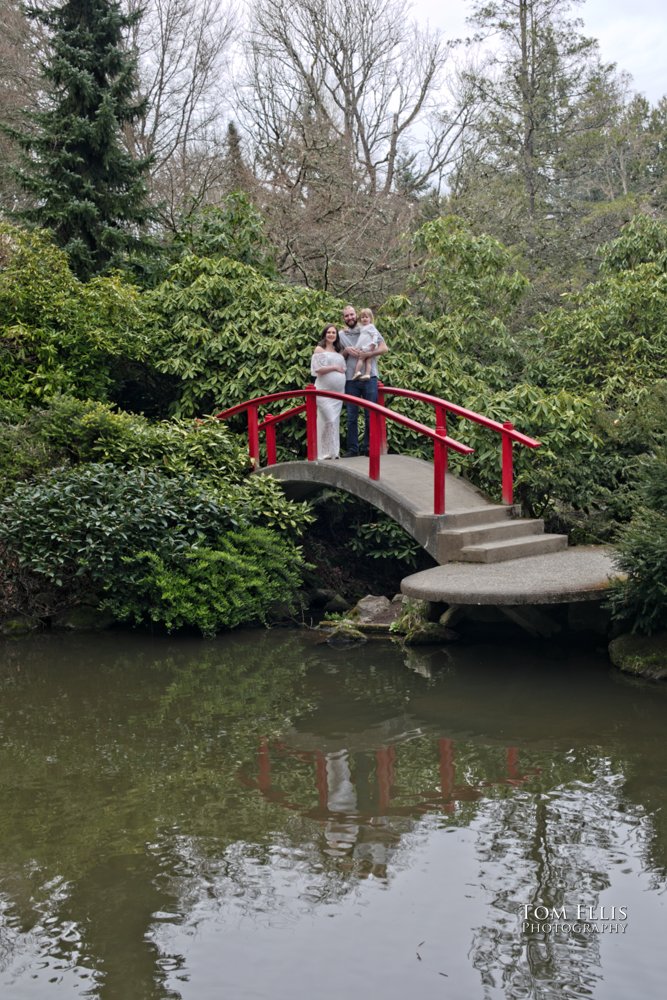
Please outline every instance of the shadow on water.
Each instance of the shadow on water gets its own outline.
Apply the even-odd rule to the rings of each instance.
[[[600,936],[583,930],[543,931],[521,920],[536,907],[568,916],[582,906],[598,908],[621,876],[631,872],[651,892],[662,890],[667,863],[666,792],[663,762],[665,689],[628,681],[603,659],[536,645],[409,650],[387,642],[334,651],[309,633],[256,631],[205,642],[118,634],[90,637],[44,636],[0,646],[0,916],[0,981],[11,995],[46,998],[73,993],[113,1000],[217,996],[225,984],[237,997],[365,994],[350,968],[308,986],[308,968],[302,961],[277,993],[271,970],[292,945],[277,930],[287,920],[297,937],[334,906],[340,943],[360,897],[369,913],[362,924],[386,971],[374,973],[388,999],[416,987],[423,997],[442,996],[442,975],[419,956],[418,971],[395,968],[387,929],[382,943],[373,936],[387,918],[375,907],[391,908],[401,886],[412,885],[414,905],[427,909],[434,878],[452,885],[451,898],[430,900],[453,937],[465,930],[464,960],[453,996],[512,997],[593,996],[602,981]],[[469,918],[460,918],[453,888],[461,862],[449,834],[466,850],[466,894],[458,905],[476,907]],[[201,971],[219,961],[219,925],[235,951],[223,976],[207,984]],[[266,971],[252,957],[249,932],[262,942]],[[604,997],[624,997],[625,967]],[[330,962],[331,920],[321,961]],[[404,937],[420,932],[402,915]],[[422,865],[429,874],[425,885],[414,881]]]

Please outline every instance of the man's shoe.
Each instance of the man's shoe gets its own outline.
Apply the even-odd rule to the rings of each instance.
[[[364,457],[367,457],[368,455],[368,449],[364,449],[362,448],[360,452],[360,455]]]
[[[357,457],[359,452],[347,450],[349,451],[346,451],[343,457],[347,458],[352,457]]]

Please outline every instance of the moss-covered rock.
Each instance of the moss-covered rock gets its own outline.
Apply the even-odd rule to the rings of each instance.
[[[621,670],[627,673],[653,680],[667,680],[667,632],[662,632],[649,636],[644,636],[629,634],[622,635],[612,640],[609,646],[609,653],[612,663]]]
[[[427,622],[419,628],[414,629],[405,635],[404,640],[405,644],[410,646],[421,645],[437,644],[453,642],[458,638],[458,634],[452,630],[436,623]]]
[[[346,647],[352,645],[362,644],[366,642],[366,636],[359,630],[347,622],[343,622],[331,632],[325,641],[329,645],[335,647]]]
[[[16,637],[25,635],[41,627],[43,623],[37,618],[25,616],[17,616],[15,617],[6,619],[0,623],[0,635],[7,637]]]

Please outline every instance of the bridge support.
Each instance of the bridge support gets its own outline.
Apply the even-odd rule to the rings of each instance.
[[[513,439],[509,432],[514,430],[514,425],[510,422],[504,422],[503,427],[501,452],[502,472],[502,498],[504,503],[508,505],[513,505]]]
[[[512,607],[498,605],[498,611],[511,621],[516,624],[533,637],[542,638],[549,638],[562,631],[562,627],[553,617],[542,610],[532,606]]]
[[[305,390],[306,419],[307,439],[307,458],[309,462],[317,460],[317,414],[316,391],[313,385],[308,385]]]

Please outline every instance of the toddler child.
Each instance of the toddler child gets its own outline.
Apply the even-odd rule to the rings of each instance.
[[[359,314],[359,319],[360,333],[356,346],[358,350],[363,351],[376,348],[379,343],[379,332],[374,324],[374,317],[371,309],[362,309]],[[353,379],[370,380],[371,376],[371,372],[372,358],[358,358],[355,365],[355,369]]]

